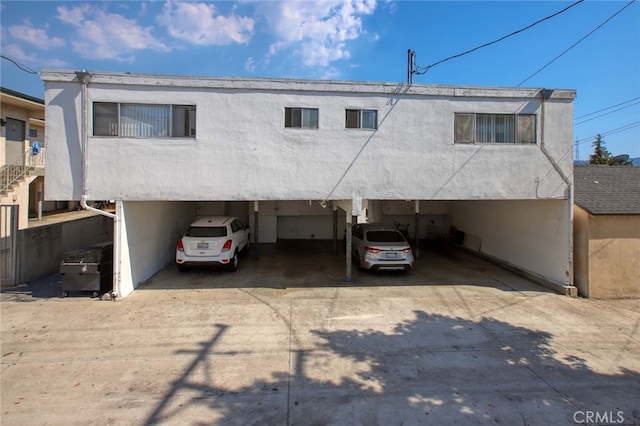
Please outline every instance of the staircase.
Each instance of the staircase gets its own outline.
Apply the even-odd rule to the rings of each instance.
[[[24,154],[22,164],[13,164],[3,165],[0,169],[0,199],[7,197],[14,189],[24,181],[35,177],[44,175],[44,149],[36,155],[31,155],[31,150],[27,150]]]

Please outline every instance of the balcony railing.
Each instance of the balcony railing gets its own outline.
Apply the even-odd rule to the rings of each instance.
[[[38,154],[34,155],[31,149],[24,152],[21,164],[8,164],[3,166],[0,170],[0,193],[4,193],[6,191],[16,182],[33,170],[39,174],[44,174],[45,160],[45,150],[43,148],[39,150]]]

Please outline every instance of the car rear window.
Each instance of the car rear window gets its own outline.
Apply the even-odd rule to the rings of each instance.
[[[399,232],[390,230],[388,231],[381,230],[383,231],[371,231],[367,232],[367,241],[372,242],[404,242],[406,241],[403,236]]]
[[[185,236],[192,237],[223,237],[227,236],[227,229],[225,226],[211,227],[195,227],[191,226]]]

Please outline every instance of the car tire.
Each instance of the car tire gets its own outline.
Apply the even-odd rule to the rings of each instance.
[[[236,251],[233,256],[228,266],[228,270],[231,272],[235,272],[237,270],[239,262],[239,259],[238,252]]]
[[[187,271],[187,267],[184,265],[178,264],[177,266],[177,270],[180,272],[185,272]]]

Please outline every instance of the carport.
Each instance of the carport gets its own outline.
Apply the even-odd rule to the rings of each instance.
[[[267,200],[259,201],[138,202],[118,203],[118,213],[122,218],[123,259],[120,282],[138,283],[130,287],[122,286],[115,292],[126,295],[167,265],[174,263],[175,243],[196,216],[211,215],[225,215],[236,216],[250,225],[253,245],[252,260],[267,258],[278,250],[264,248],[277,243],[286,245],[286,249],[277,254],[293,253],[298,245],[300,249],[292,261],[297,262],[304,256],[326,255],[328,251],[339,260],[330,263],[342,281],[350,282],[354,279],[350,250],[352,224],[365,221],[407,225],[416,258],[434,256],[438,248],[453,247],[464,250],[525,276],[529,279],[562,292],[561,277],[548,278],[544,273],[534,272],[548,270],[550,275],[567,261],[553,256],[553,250],[539,250],[554,239],[552,234],[563,232],[561,220],[555,227],[544,227],[541,222],[563,213],[565,200],[479,201],[440,200],[436,201],[394,200],[334,201],[327,202],[315,200]],[[420,263],[416,263],[416,270],[424,266]],[[344,255],[344,262],[338,259]]]

